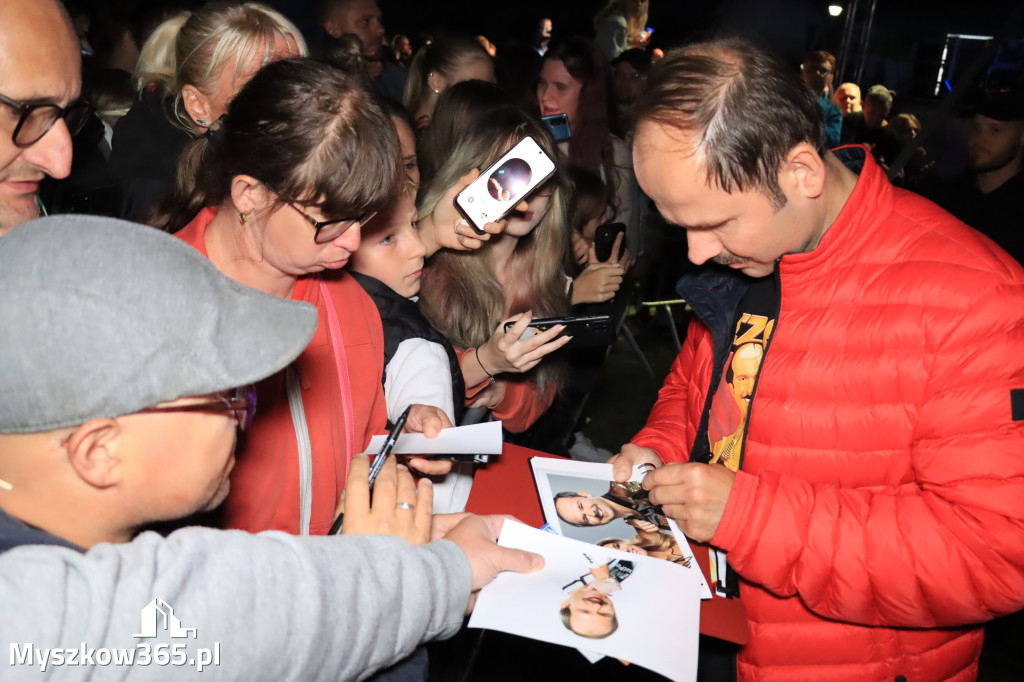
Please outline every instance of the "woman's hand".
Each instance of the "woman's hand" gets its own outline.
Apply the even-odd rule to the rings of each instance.
[[[379,534],[396,535],[415,545],[425,544],[431,540],[431,514],[433,498],[432,483],[427,479],[421,479],[417,485],[407,467],[399,465],[393,456],[387,458],[375,482],[372,493],[368,486],[369,457],[359,455],[352,459],[344,496],[344,518],[342,528],[342,534]]]
[[[592,241],[588,239],[576,230],[571,231],[571,238],[574,257],[576,263],[584,267],[589,261],[590,249],[592,245]]]
[[[472,402],[469,404],[469,408],[485,407],[489,409],[494,409],[504,398],[506,386],[506,382],[502,380],[497,380],[476,395]]]
[[[601,263],[616,264],[622,267],[624,276],[628,272],[632,264],[630,253],[628,249],[622,249],[622,245],[625,236],[625,232],[620,232],[616,237],[608,261],[599,261],[596,254],[596,249],[593,242],[589,242],[589,247],[587,257],[587,263],[591,265]]]
[[[603,263],[599,262],[587,266],[583,271],[573,282],[571,304],[576,305],[590,303],[602,303],[613,299],[621,286],[624,274],[622,266],[612,263]]]
[[[435,406],[419,404],[412,404],[410,411],[403,433],[422,433],[428,438],[432,439],[437,437],[442,429],[453,427],[452,422],[443,410]],[[403,460],[407,465],[423,474],[432,475],[445,475],[451,470],[452,462],[448,460],[432,460],[414,456]]]
[[[477,349],[480,364],[492,375],[503,373],[522,373],[533,369],[543,357],[567,344],[572,337],[557,337],[565,329],[564,325],[557,325],[548,330],[520,340],[533,318],[531,313],[527,312],[500,323],[487,342]],[[516,322],[508,331],[504,331],[505,324],[510,321]]]
[[[484,234],[478,234],[455,207],[455,197],[479,176],[479,170],[473,169],[457,181],[440,199],[430,214],[419,221],[419,235],[427,250],[426,256],[429,257],[442,248],[464,251],[478,249],[493,235],[500,234],[505,228],[506,220],[487,223],[483,226]],[[520,202],[515,209],[524,211],[528,210],[527,202]]]

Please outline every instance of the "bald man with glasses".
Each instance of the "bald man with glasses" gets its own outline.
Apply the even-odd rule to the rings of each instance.
[[[77,101],[81,85],[78,42],[64,9],[55,0],[0,0],[0,237],[15,226],[39,215],[38,190],[43,177],[64,178],[70,173],[72,149],[71,135],[83,125],[88,116],[88,108]]]

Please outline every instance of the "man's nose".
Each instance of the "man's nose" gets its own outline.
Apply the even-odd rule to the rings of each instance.
[[[696,265],[700,265],[720,254],[722,250],[722,246],[719,240],[713,234],[708,231],[702,230],[687,230],[688,256],[689,260]]]
[[[22,157],[25,161],[54,178],[59,179],[67,177],[70,172],[72,157],[72,142],[70,133],[63,119],[59,119],[44,136],[24,150]]]

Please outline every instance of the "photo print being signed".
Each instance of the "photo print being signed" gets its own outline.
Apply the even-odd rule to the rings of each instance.
[[[676,563],[688,569],[701,585],[704,598],[710,598],[711,594],[685,537],[674,523],[666,517],[660,507],[651,503],[646,490],[642,486],[642,479],[651,465],[639,465],[632,480],[622,484],[611,479],[611,465],[540,458],[533,458],[531,462],[546,522],[561,535],[592,544],[640,556],[648,556]]]
[[[528,186],[532,178],[532,170],[530,166],[523,158],[511,158],[490,174],[487,185],[489,195],[495,200],[504,202],[517,200]]]
[[[502,546],[522,548],[544,555],[545,568],[533,574],[504,573],[482,590],[468,626],[492,629],[577,648],[631,662],[676,680],[695,680],[696,671],[700,589],[680,566],[648,557],[629,554],[564,538],[511,521],[505,521],[499,541]]]

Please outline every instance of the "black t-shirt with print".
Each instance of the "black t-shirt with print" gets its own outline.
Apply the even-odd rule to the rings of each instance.
[[[707,430],[697,436],[709,449],[709,462],[721,464],[736,472],[741,467],[745,438],[757,380],[776,320],[779,306],[778,280],[774,274],[767,277],[755,279],[739,304],[731,347],[720,373],[721,379],[705,408]]]

